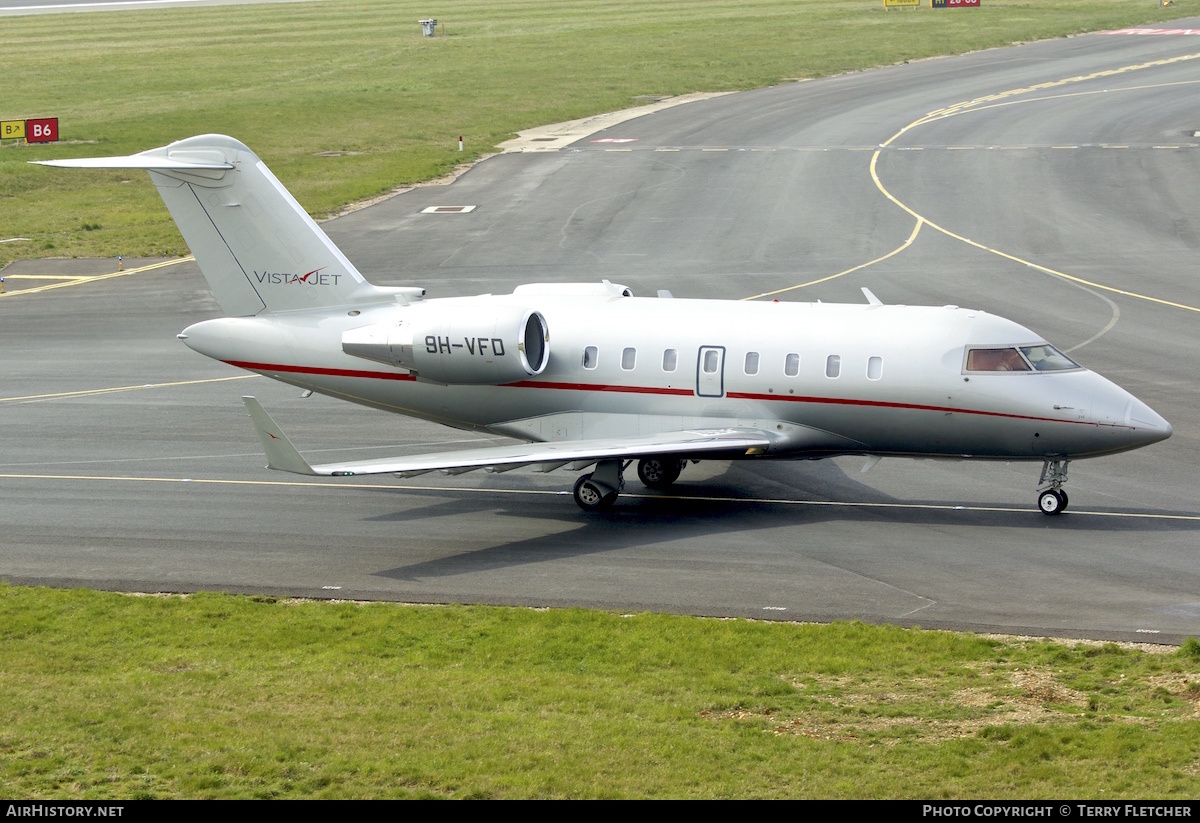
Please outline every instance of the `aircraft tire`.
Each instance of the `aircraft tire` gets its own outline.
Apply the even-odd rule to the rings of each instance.
[[[610,507],[615,501],[618,495],[616,491],[605,493],[602,488],[591,481],[592,474],[587,474],[579,477],[575,483],[573,493],[575,501],[580,508],[586,511],[598,511]]]
[[[639,479],[648,489],[663,490],[670,487],[678,478],[683,467],[680,460],[656,457],[650,457],[639,460],[637,470]]]
[[[1059,515],[1066,507],[1067,499],[1065,493],[1055,489],[1047,489],[1039,494],[1038,501],[1038,507],[1045,515]]]

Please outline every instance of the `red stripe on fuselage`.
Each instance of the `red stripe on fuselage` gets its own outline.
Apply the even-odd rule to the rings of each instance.
[[[324,368],[304,366],[256,363],[243,361],[222,361],[233,366],[257,372],[276,372],[309,374],[325,376],[351,377],[360,378],[403,381],[416,381],[415,377],[407,373],[382,373],[374,371]]]
[[[930,405],[830,397],[782,395],[732,391],[725,394],[728,399],[821,404],[965,414],[1034,421],[1120,428],[1131,428],[1120,424],[1043,417],[1002,412]],[[528,388],[573,391],[663,395],[672,396],[694,396],[692,389],[621,385],[576,383],[524,380],[496,386],[502,388]],[[257,372],[275,372],[402,381],[415,381],[416,377],[406,373],[386,373],[363,370],[338,369],[291,365],[254,363],[242,361],[223,361],[230,365]]]
[[[675,396],[693,396],[695,392],[691,389],[601,384],[571,383],[524,380],[500,385],[504,387],[533,388],[575,391],[615,392],[641,394],[655,394]]]

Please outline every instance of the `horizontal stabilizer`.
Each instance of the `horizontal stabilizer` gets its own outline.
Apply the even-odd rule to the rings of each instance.
[[[309,475],[336,476],[393,473],[412,477],[435,470],[455,474],[480,469],[503,471],[524,466],[559,466],[571,463],[586,465],[602,460],[631,459],[647,456],[743,455],[762,452],[770,447],[772,439],[768,433],[754,429],[698,429],[635,437],[606,438],[563,442],[525,443],[437,453],[316,465],[310,465],[299,453],[254,397],[243,397],[267,456],[269,468]]]

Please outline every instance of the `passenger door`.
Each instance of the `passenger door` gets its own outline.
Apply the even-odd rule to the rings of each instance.
[[[699,397],[724,397],[723,371],[725,348],[718,346],[704,346],[699,349],[697,361],[697,369],[696,392]]]

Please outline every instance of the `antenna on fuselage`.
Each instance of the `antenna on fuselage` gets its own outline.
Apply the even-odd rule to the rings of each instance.
[[[881,306],[885,304],[868,288],[864,286],[861,290],[867,299],[869,304],[872,306]]]

